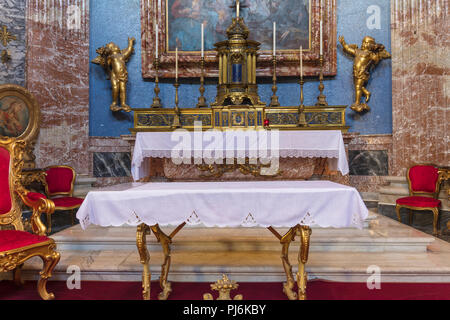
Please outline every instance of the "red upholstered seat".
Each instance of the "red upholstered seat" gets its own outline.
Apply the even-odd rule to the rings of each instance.
[[[60,208],[70,208],[76,206],[80,206],[82,203],[84,199],[80,198],[72,197],[61,197],[59,198],[52,198],[53,202],[55,203],[55,207]]]
[[[77,209],[82,203],[84,199],[75,197],[73,197],[73,193],[74,183],[76,179],[76,173],[72,167],[63,165],[54,165],[46,168],[45,172],[46,174],[46,195],[54,202],[56,210],[72,210]],[[47,215],[48,232],[51,232],[51,215]],[[72,220],[72,224],[74,224],[74,212],[71,211]]]
[[[23,231],[13,230],[0,230],[0,252],[7,251],[24,247],[35,244],[44,242],[50,240],[47,236],[41,236]]]
[[[407,177],[409,188],[409,197],[400,198],[396,200],[396,211],[398,219],[401,223],[400,209],[405,207],[410,209],[410,224],[412,224],[413,218],[413,210],[424,211],[431,211],[433,214],[433,234],[437,236],[439,227],[439,207],[441,206],[441,202],[438,198],[440,186],[439,168],[433,165],[416,165],[409,168],[407,173]]]
[[[411,197],[406,197],[397,199],[396,202],[399,205],[404,205],[414,207],[420,207],[424,208],[435,207],[439,207],[441,206],[441,202],[440,200],[428,197],[416,196],[409,196]]]

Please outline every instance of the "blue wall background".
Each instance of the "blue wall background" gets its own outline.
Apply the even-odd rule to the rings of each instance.
[[[96,57],[95,50],[109,42],[114,41],[122,48],[127,47],[127,37],[136,37],[135,53],[128,63],[129,80],[128,85],[128,104],[134,108],[149,107],[152,101],[154,85],[152,81],[143,80],[141,72],[140,17],[140,0],[96,0],[90,2],[91,21],[90,34],[90,61]],[[359,47],[364,36],[373,36],[378,43],[384,44],[391,53],[390,16],[390,0],[337,0],[337,23],[338,36],[343,35],[349,44],[356,43]],[[348,106],[346,113],[347,125],[351,126],[350,131],[365,134],[392,134],[392,73],[391,60],[383,60],[373,72],[367,88],[373,93],[369,104],[372,110],[364,115],[355,114]],[[114,137],[130,133],[128,129],[133,127],[133,113],[122,113],[114,114],[110,111],[111,97],[110,83],[101,67],[90,63],[90,136],[107,136]],[[354,99],[352,72],[353,60],[342,52],[342,47],[338,44],[337,64],[338,68],[336,76],[325,81],[325,94],[330,105],[351,105]],[[299,87],[296,79],[280,81],[278,93],[280,103],[284,106],[299,105]],[[182,82],[180,89],[180,108],[195,107],[198,97],[199,79],[195,79],[191,82]],[[170,80],[162,80],[160,96],[165,107],[173,107],[175,91]],[[369,15],[366,10],[372,5],[377,5],[381,10],[381,29],[369,29],[366,24]],[[314,105],[318,94],[318,81],[311,81],[305,84],[305,105]],[[269,103],[271,94],[271,84],[266,81],[258,87],[262,101]],[[216,90],[215,78],[206,87],[205,95],[209,104],[214,101]]]

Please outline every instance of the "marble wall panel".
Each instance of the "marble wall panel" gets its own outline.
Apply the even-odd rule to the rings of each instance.
[[[0,53],[1,55],[5,50],[10,57],[10,60],[4,63],[0,58],[0,84],[11,83],[23,86],[25,86],[25,54],[26,38],[25,15],[25,10],[26,0],[9,0],[7,1],[2,1],[0,7],[0,32],[3,32],[3,26],[5,26],[8,33],[15,38],[7,42],[6,46],[0,40]]]
[[[36,98],[41,107],[42,119],[40,134],[36,147],[36,165],[40,167],[56,163],[73,166],[78,174],[89,174],[89,155],[87,151],[89,146],[89,0],[28,0],[26,12],[27,36],[27,86]]]
[[[407,168],[413,164],[422,163],[433,163],[437,165],[446,166],[450,165],[448,122],[450,118],[449,93],[450,56],[448,52],[450,43],[449,29],[450,25],[448,18],[450,9],[449,0],[392,0],[391,5],[392,74],[393,136],[393,161],[392,174],[400,176],[405,174]]]
[[[372,151],[368,150],[349,150],[349,161],[350,175],[371,176],[388,176],[388,154],[387,150],[376,150]]]
[[[107,177],[131,177],[131,154],[127,152],[95,152],[93,155],[93,176],[102,178]]]

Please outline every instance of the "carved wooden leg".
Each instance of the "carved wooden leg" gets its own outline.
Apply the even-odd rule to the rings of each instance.
[[[414,213],[413,210],[410,209],[409,212],[409,224],[412,225],[413,223],[413,217]]]
[[[15,284],[19,286],[24,284],[24,282],[22,278],[21,277],[21,272],[23,265],[22,263],[21,265],[17,266],[13,271],[13,277]]]
[[[53,250],[56,248],[56,244],[51,244],[48,250],[48,254],[41,256],[44,264],[44,268],[40,273],[41,278],[38,282],[38,292],[43,300],[53,300],[55,297],[53,293],[48,293],[46,287],[48,279],[52,276],[52,272],[55,267],[60,259],[60,253]]]
[[[307,274],[305,268],[308,258],[309,252],[309,248],[311,231],[310,227],[306,226],[300,226],[298,229],[300,236],[301,243],[299,255],[299,266],[297,276],[298,292],[298,296],[299,300],[306,300],[306,296]]]
[[[438,208],[434,208],[432,209],[433,215],[433,235],[436,236],[439,234],[438,229],[440,229],[439,222],[439,210]]]
[[[140,257],[140,263],[143,264],[142,284],[143,292],[143,300],[150,300],[151,286],[151,275],[149,267],[149,259],[150,261],[149,253],[147,248],[146,239],[146,235],[150,233],[149,227],[145,224],[142,224],[137,227],[136,239],[136,243],[137,247]]]
[[[400,221],[401,223],[401,218],[400,211],[401,207],[397,205],[396,204],[396,208],[395,208],[397,215],[399,223]]]
[[[158,300],[167,300],[171,292],[172,292],[171,283],[167,281],[170,267],[171,259],[171,255],[170,257],[171,252],[170,245],[172,242],[171,237],[166,235],[160,228],[159,225],[155,225],[151,227],[151,229],[157,239],[161,244],[163,250],[164,256],[164,261],[161,267],[160,284],[162,291],[158,296]]]

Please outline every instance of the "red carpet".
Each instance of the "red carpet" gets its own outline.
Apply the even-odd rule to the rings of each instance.
[[[450,283],[382,283],[380,290],[368,290],[365,283],[346,283],[322,281],[309,281],[307,290],[308,300],[450,300]],[[55,293],[57,300],[141,300],[141,284],[137,282],[108,282],[86,281],[82,282],[80,290],[68,290],[64,281],[50,281],[47,286],[49,292]],[[242,294],[245,300],[287,300],[282,291],[282,283],[239,283],[239,289],[232,291],[232,296]],[[37,282],[27,281],[24,286],[18,287],[11,281],[0,281],[0,300],[39,300],[40,298],[37,292]],[[203,293],[211,293],[210,283],[186,283],[176,282],[172,284],[173,291],[169,300],[203,300]],[[156,299],[160,290],[158,282],[152,282],[152,299]],[[218,296],[213,292],[214,297]]]

